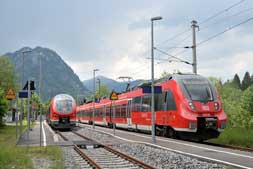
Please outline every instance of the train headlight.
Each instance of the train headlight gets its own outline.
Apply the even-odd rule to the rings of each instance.
[[[195,105],[191,102],[188,103],[189,107],[193,110],[197,110],[196,109]]]
[[[215,110],[219,110],[219,103],[218,102],[214,102],[214,106]]]

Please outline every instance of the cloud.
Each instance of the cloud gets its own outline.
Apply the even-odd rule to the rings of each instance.
[[[114,79],[121,75],[128,75],[132,76],[136,79],[141,78],[150,79],[150,60],[145,58],[150,57],[150,18],[156,16],[160,15],[164,18],[160,21],[154,22],[155,46],[166,51],[171,54],[175,54],[185,49],[172,47],[179,47],[190,46],[192,43],[190,23],[192,19],[196,19],[200,25],[200,30],[197,34],[197,42],[204,40],[208,37],[244,20],[251,17],[252,11],[242,13],[240,16],[229,17],[238,12],[247,9],[253,5],[252,1],[246,1],[208,22],[204,24],[200,24],[203,20],[228,7],[240,1],[238,0],[219,0],[207,1],[196,0],[148,1],[144,0],[119,2],[115,0],[109,0],[105,2],[76,0],[75,2],[65,0],[59,1],[54,1],[46,0],[39,2],[35,2],[31,0],[25,2],[17,0],[4,0],[0,2],[0,19],[3,25],[0,31],[0,40],[1,46],[0,53],[12,52],[24,46],[42,46],[55,50],[74,70],[79,75],[82,80],[92,78],[92,69],[97,68],[101,70],[96,74],[108,76]],[[197,47],[198,72],[205,76],[213,76],[225,78],[231,78],[237,70],[241,75],[246,69],[253,73],[252,66],[252,60],[250,56],[253,52],[252,45],[253,38],[252,29],[253,22],[249,22],[212,40],[205,44]],[[163,71],[168,71],[171,73],[177,70],[184,72],[191,72],[193,67],[180,63],[170,63],[166,62],[158,64],[159,60],[155,61],[155,77],[158,78]],[[191,49],[177,56],[183,59],[191,61],[192,57]],[[168,56],[160,54],[155,50],[155,58],[168,58]],[[187,33],[165,42],[165,41],[185,30]]]
[[[224,80],[225,80],[229,77],[230,79],[233,78],[234,74],[238,73],[242,79],[243,77],[245,72],[248,71],[252,74],[253,72],[252,68],[253,62],[253,51],[249,52],[246,52],[240,53],[230,56],[230,58],[229,59],[225,57],[221,58],[218,58],[209,62],[210,65],[208,66],[202,67],[199,69],[199,73],[204,75],[207,76],[212,76],[221,78]]]

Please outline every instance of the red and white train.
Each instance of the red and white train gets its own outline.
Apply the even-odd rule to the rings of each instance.
[[[227,117],[221,106],[221,100],[215,88],[208,79],[202,76],[193,74],[173,74],[162,81],[154,85],[162,87],[162,94],[155,94],[155,123],[156,135],[161,135],[169,137],[179,137],[185,139],[203,140],[218,137],[221,131],[225,129]],[[111,127],[115,123],[116,127],[147,131],[151,131],[151,95],[143,93],[142,88],[138,87],[130,91],[119,95],[119,99],[115,103],[115,120],[113,117],[113,106],[112,101],[108,98],[102,99],[99,103],[95,103],[95,114],[94,118],[95,124],[103,125]],[[93,103],[88,103],[77,107],[77,116],[79,121],[86,123],[92,124]]]
[[[48,124],[54,128],[59,129],[70,129],[70,128],[75,126],[76,124],[76,103],[72,96],[65,94],[60,94],[58,95],[57,95],[52,99],[46,115],[46,117]]]

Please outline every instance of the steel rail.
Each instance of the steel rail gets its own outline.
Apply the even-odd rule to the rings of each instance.
[[[78,146],[74,144],[74,150],[85,160],[93,167],[91,168],[98,169],[102,169],[97,163],[86,155]],[[63,139],[64,141],[68,141],[69,139],[62,134],[61,132],[57,131],[55,132],[60,135]]]
[[[126,160],[131,162],[145,169],[155,169],[155,168],[145,163],[130,156],[121,152],[110,147],[106,145],[99,143],[103,148],[113,153],[114,154],[115,154]],[[71,132],[79,136],[80,137],[85,139],[88,140],[98,143],[98,142],[81,134],[75,131],[73,131]]]
[[[95,161],[90,158],[76,145],[74,145],[74,150],[84,159],[94,168],[97,169],[102,169]]]

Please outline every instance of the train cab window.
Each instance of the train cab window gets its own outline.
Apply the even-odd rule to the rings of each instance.
[[[147,112],[151,111],[151,96],[149,95],[145,95],[147,96],[142,96],[142,110],[140,111]]]
[[[174,97],[172,91],[168,90],[166,93],[166,96],[167,108],[165,109],[170,110],[176,110],[176,106]]]
[[[182,81],[187,94],[190,99],[194,101],[206,102],[215,100],[215,94],[214,96],[212,95],[216,92],[211,91],[213,90],[211,85],[208,80],[204,79],[186,79]]]

